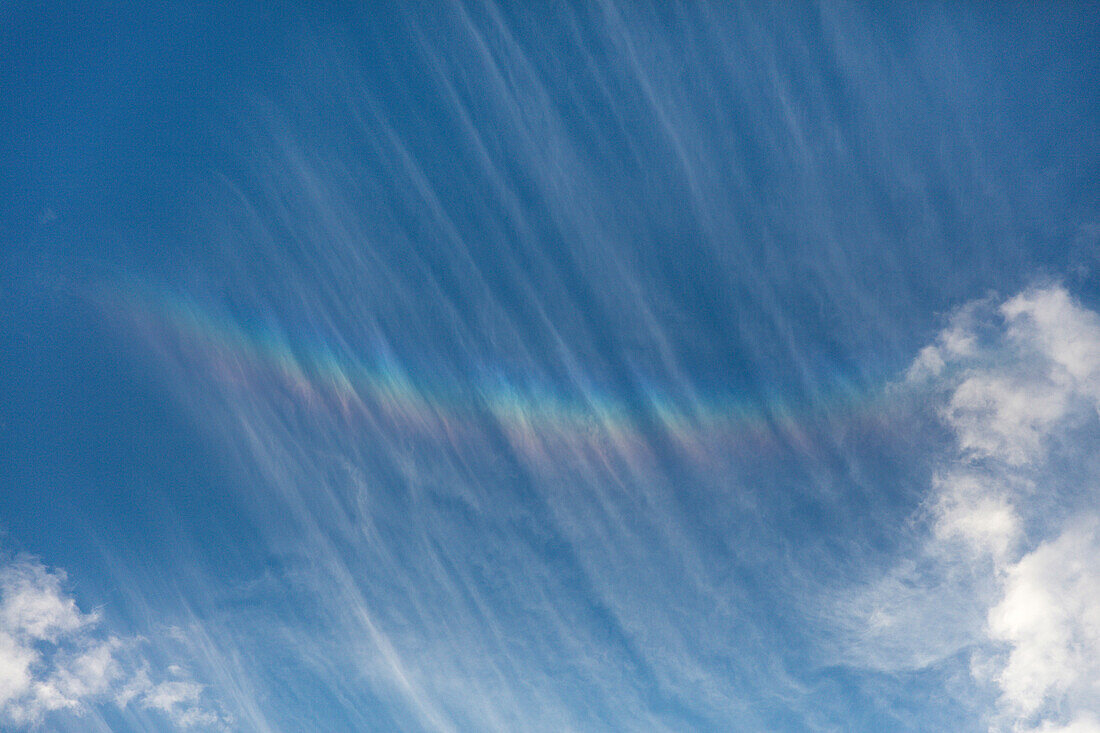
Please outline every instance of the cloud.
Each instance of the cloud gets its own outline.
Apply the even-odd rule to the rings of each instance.
[[[1032,288],[998,305],[986,299],[960,309],[934,343],[921,351],[907,374],[906,387],[930,395],[954,445],[937,461],[938,467],[920,519],[926,519],[927,533],[916,552],[858,594],[853,609],[863,631],[852,647],[863,663],[882,668],[924,667],[961,652],[969,654],[974,681],[992,687],[998,702],[988,716],[991,730],[1100,731],[1100,510],[1096,509],[1100,481],[1090,469],[1100,437],[1100,316],[1077,303],[1061,285]]]
[[[1069,701],[1072,707],[1100,702],[1100,534],[1094,520],[1087,526],[1069,528],[1054,540],[1044,543],[1005,569],[1004,596],[988,614],[988,630],[991,638],[1006,645],[1009,650],[996,677],[1004,702],[1016,716],[1026,717],[1042,711],[1045,704],[1052,701]]]
[[[64,709],[78,710],[87,698],[103,693],[119,674],[112,649],[118,642],[113,639],[95,638],[88,633],[99,621],[97,615],[81,613],[74,601],[63,593],[64,573],[52,573],[35,560],[21,559],[0,568],[0,650],[0,711],[16,723],[33,722],[49,711]]]
[[[105,632],[99,613],[84,613],[64,588],[68,577],[62,570],[50,570],[36,559],[23,556],[0,565],[0,721],[22,728],[40,724],[49,714],[62,711],[81,717],[95,706],[112,701],[121,708],[132,705],[144,710],[156,711],[177,727],[222,729],[227,718],[207,702],[203,686],[187,678],[185,670],[174,665],[168,670],[176,679],[151,681],[148,662],[141,657],[141,638],[122,638]]]

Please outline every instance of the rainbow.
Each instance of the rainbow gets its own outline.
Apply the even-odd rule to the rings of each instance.
[[[610,449],[636,463],[653,461],[648,436],[658,429],[681,456],[693,463],[710,463],[730,455],[751,455],[785,446],[809,451],[814,443],[808,426],[841,422],[858,430],[881,430],[889,411],[882,408],[888,389],[872,396],[847,389],[800,411],[777,399],[764,406],[726,396],[694,400],[688,405],[678,405],[655,389],[646,389],[645,413],[603,394],[586,393],[583,400],[568,399],[550,391],[519,387],[502,378],[477,384],[461,395],[414,382],[385,349],[378,348],[370,360],[349,357],[321,343],[289,338],[275,330],[247,326],[180,293],[142,283],[130,283],[101,290],[98,301],[163,342],[170,339],[206,378],[224,385],[277,386],[298,404],[311,410],[334,410],[345,418],[365,417],[382,430],[459,443],[471,424],[487,416],[495,420],[515,451],[536,462],[549,465],[561,458],[563,448],[606,455]]]

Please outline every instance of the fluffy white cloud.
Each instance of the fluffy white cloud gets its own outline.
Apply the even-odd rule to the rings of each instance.
[[[62,592],[63,573],[49,573],[40,563],[29,560],[19,560],[0,568],[0,710],[17,723],[34,721],[47,711],[63,709],[78,709],[86,698],[99,694],[120,674],[112,656],[116,640],[95,638],[87,632],[98,623],[97,615],[81,613],[72,599]]]
[[[64,589],[66,577],[62,570],[51,571],[35,559],[22,558],[0,565],[0,721],[17,726],[37,725],[51,712],[64,710],[79,715],[89,706],[112,698],[121,706],[135,704],[146,710],[156,710],[178,727],[222,727],[225,717],[213,711],[203,699],[203,686],[187,679],[183,670],[175,666],[169,671],[177,678],[155,683],[149,678],[148,665],[137,656],[138,639],[123,639],[103,633],[98,613],[83,613]]]
[[[935,343],[922,350],[907,374],[907,387],[931,394],[939,406],[939,416],[954,438],[954,451],[942,459],[926,505],[930,531],[918,558],[906,561],[863,594],[864,645],[875,647],[879,666],[921,666],[966,648],[974,650],[974,678],[995,686],[1000,703],[990,716],[992,730],[1100,732],[1100,477],[1065,467],[1090,465],[1100,451],[1100,316],[1076,303],[1062,286],[1033,288],[998,305],[982,300],[959,310]],[[888,656],[889,647],[905,649],[908,657]]]
[[[933,345],[923,349],[909,372],[910,383],[927,381],[947,394],[942,416],[946,424],[954,431],[963,460],[990,459],[1012,467],[1021,467],[1044,458],[1045,444],[1058,424],[1087,405],[1095,411],[1100,395],[1100,316],[1076,304],[1062,287],[1030,289],[994,309],[984,300],[962,309]]]

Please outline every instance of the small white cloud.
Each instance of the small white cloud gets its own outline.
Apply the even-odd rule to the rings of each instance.
[[[1036,458],[1042,451],[1043,441],[1054,424],[1065,415],[1069,396],[1066,389],[1041,378],[1024,378],[981,371],[967,378],[956,388],[945,411],[946,421],[954,428],[960,449],[979,458],[993,458],[1015,466],[1020,466]]]
[[[932,345],[922,348],[907,374],[907,380],[915,382],[937,377],[941,374],[945,366],[945,361],[938,347]]]
[[[1077,305],[1062,287],[1044,289],[1032,289],[1007,301],[1000,310],[1009,323],[1009,336],[1023,350],[1031,349],[1063,369],[1074,385],[1094,397],[1100,396],[1098,380],[1100,369],[1100,316]]]
[[[141,696],[141,703],[143,707],[160,711],[179,726],[184,728],[199,725],[213,725],[219,721],[219,717],[201,707],[201,699],[204,689],[202,685],[192,682],[174,680],[162,682],[145,690]]]
[[[74,600],[65,596],[60,588],[66,577],[62,572],[50,573],[39,563],[27,559],[11,563],[0,570],[0,592],[4,593],[0,607],[0,627],[17,637],[37,641],[56,641],[59,635],[72,632],[96,622],[96,616],[79,613]]]
[[[1020,519],[1003,488],[993,485],[992,479],[971,473],[956,472],[936,481],[935,523],[933,530],[938,541],[962,540],[976,555],[987,554],[998,560],[1005,558],[1021,537]]]

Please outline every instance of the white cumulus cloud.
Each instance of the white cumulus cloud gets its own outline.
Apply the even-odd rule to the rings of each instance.
[[[858,595],[855,612],[864,621],[856,652],[877,667],[919,667],[969,649],[975,680],[994,689],[998,707],[989,713],[990,730],[1100,732],[1100,476],[1093,470],[1100,462],[1100,316],[1076,302],[1062,286],[1034,287],[1000,304],[982,300],[959,310],[935,343],[922,350],[907,374],[907,387],[929,393],[955,445],[942,457],[925,506],[929,532],[917,556],[906,560]]]
[[[52,712],[65,711],[76,716],[86,713],[89,707],[110,701],[122,707],[133,704],[144,710],[153,710],[178,727],[223,728],[227,718],[212,708],[203,697],[204,686],[186,678],[184,670],[174,666],[170,671],[176,679],[153,681],[139,651],[141,639],[121,638],[104,632],[99,614],[83,612],[65,589],[67,579],[64,571],[47,569],[39,560],[24,557],[0,564],[0,724],[27,728],[41,724]]]

